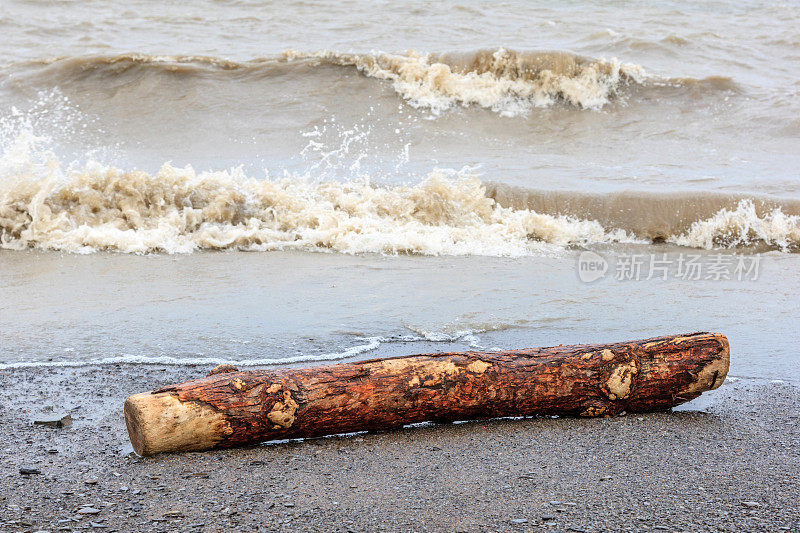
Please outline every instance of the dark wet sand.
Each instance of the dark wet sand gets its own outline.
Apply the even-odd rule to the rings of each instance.
[[[540,529],[590,531],[800,530],[800,432],[799,423],[800,388],[785,383],[731,381],[689,411],[595,419],[550,419],[500,420],[428,426],[380,433],[273,444],[235,450],[139,458],[131,454],[122,416],[122,400],[129,394],[202,375],[206,368],[172,368],[123,365],[103,368],[17,370],[0,372],[0,423],[3,435],[0,462],[0,528],[11,531],[63,531],[101,528],[105,531],[379,531],[495,531]],[[69,411],[75,420],[71,427],[59,429],[31,425],[33,418]],[[20,468],[39,469],[40,474],[21,475]]]

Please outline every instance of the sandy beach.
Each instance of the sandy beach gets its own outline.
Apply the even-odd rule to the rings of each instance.
[[[204,375],[208,367],[122,365],[102,368],[3,370],[0,397],[0,421],[4,429],[0,492],[4,526],[9,531],[406,531],[495,531],[518,530],[587,531],[797,531],[800,526],[800,433],[797,409],[800,389],[787,383],[736,379],[673,412],[594,419],[545,418],[440,424],[383,432],[266,444],[240,449],[139,458],[131,453],[121,409],[126,395]],[[66,428],[33,426],[34,419],[69,413],[75,421]],[[25,468],[39,473],[20,474]]]

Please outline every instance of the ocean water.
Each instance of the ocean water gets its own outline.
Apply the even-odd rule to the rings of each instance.
[[[797,290],[800,286],[800,82],[800,9],[792,2],[561,2],[444,2],[422,5],[394,2],[296,2],[207,1],[181,5],[154,5],[149,2],[7,0],[0,7],[0,293],[0,367],[126,362],[181,364],[232,361],[246,365],[296,364],[449,349],[487,349],[628,339],[701,330],[725,332],[731,338],[734,377],[800,381]],[[580,269],[587,250],[609,265],[601,278],[587,282]],[[669,265],[664,275],[623,271],[632,259]],[[705,270],[697,276],[680,275],[685,261],[692,258]]]

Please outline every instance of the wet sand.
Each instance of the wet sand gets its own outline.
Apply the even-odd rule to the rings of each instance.
[[[105,531],[349,531],[481,531],[536,530],[613,531],[800,530],[800,434],[797,406],[800,401],[800,388],[786,383],[754,380],[733,380],[676,412],[593,419],[553,419],[495,420],[419,427],[393,431],[263,445],[243,449],[139,458],[131,453],[120,408],[126,395],[202,375],[208,368],[122,365],[102,368],[3,370],[0,394],[0,420],[4,436],[0,461],[0,505],[3,527],[10,531],[60,531],[101,529]],[[75,422],[62,429],[32,425],[33,419],[70,412]],[[29,475],[19,473],[24,468],[40,471]]]

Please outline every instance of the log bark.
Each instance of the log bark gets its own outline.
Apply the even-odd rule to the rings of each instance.
[[[729,367],[729,344],[724,334],[696,333],[620,343],[547,347],[508,351],[425,354],[316,367],[240,372],[231,367],[215,369],[208,377],[131,396],[126,400],[124,410],[130,438],[136,453],[144,456],[162,452],[200,450],[273,440],[392,428],[425,421],[447,421],[510,416],[554,415],[599,416],[670,409],[722,384]]]

